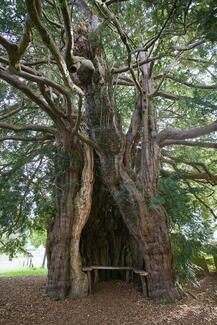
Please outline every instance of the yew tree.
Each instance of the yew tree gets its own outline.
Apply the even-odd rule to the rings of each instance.
[[[34,148],[47,148],[54,167],[55,177],[51,183],[55,215],[49,225],[47,244],[48,270],[48,293],[51,298],[63,299],[68,295],[72,297],[83,297],[87,295],[87,277],[82,271],[80,246],[84,255],[97,242],[85,240],[80,244],[81,235],[90,215],[94,218],[104,212],[107,218],[103,224],[106,228],[121,220],[133,243],[130,252],[133,266],[144,268],[148,273],[147,284],[149,297],[159,302],[162,298],[170,302],[180,297],[180,293],[176,287],[166,209],[159,195],[159,178],[174,175],[188,181],[207,182],[214,186],[217,181],[214,168],[206,166],[207,158],[203,161],[204,155],[211,157],[216,146],[215,135],[217,124],[215,117],[215,105],[216,93],[215,66],[216,50],[215,45],[216,7],[213,1],[179,0],[168,1],[94,0],[90,1],[80,0],[37,0],[15,1],[5,0],[0,8],[2,14],[0,43],[1,47],[0,72],[4,97],[1,102],[0,120],[2,157],[10,144],[14,143],[13,151],[22,147],[22,143],[34,144]],[[37,172],[49,173],[49,163],[38,164]],[[47,156],[47,152],[30,150],[40,160]]]

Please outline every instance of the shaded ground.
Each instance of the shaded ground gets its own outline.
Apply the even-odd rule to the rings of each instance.
[[[143,298],[137,288],[132,284],[128,284],[124,282],[109,282],[99,283],[95,289],[94,294],[85,299],[80,300],[50,301],[42,288],[46,280],[45,276],[32,277],[0,278],[0,324],[9,325],[40,325],[50,325],[54,324],[59,325],[82,325],[86,324],[91,325],[158,325],[162,324],[181,325],[189,324],[196,325],[204,324],[209,325],[217,325],[217,275],[212,275],[202,280],[200,289],[189,290],[197,299],[191,297],[185,298],[179,303],[172,305],[157,305],[147,299]]]

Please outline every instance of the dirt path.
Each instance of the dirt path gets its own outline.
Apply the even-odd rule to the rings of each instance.
[[[190,290],[197,299],[192,297],[186,298],[174,305],[158,305],[142,297],[137,288],[132,284],[128,284],[124,282],[109,282],[99,283],[95,289],[94,294],[85,299],[80,300],[50,301],[48,297],[43,294],[42,286],[45,284],[46,278],[42,276],[36,277],[0,278],[0,324],[9,325],[53,325],[86,325],[159,325],[163,324],[180,325],[190,324],[195,325],[217,325],[217,276],[214,275],[202,280],[202,285],[200,289]]]

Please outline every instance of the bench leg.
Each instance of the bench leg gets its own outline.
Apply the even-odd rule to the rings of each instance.
[[[99,282],[99,276],[97,268],[95,271],[94,269],[94,282],[95,284]]]
[[[147,297],[147,289],[146,278],[144,276],[140,276],[142,288],[142,292],[145,297]]]
[[[129,282],[129,277],[130,275],[129,270],[126,270],[126,282]]]
[[[90,295],[92,292],[92,284],[91,271],[87,271],[88,283],[88,289]]]

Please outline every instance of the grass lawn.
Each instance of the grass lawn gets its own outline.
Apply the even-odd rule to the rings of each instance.
[[[34,268],[23,268],[12,270],[0,270],[0,277],[9,277],[26,276],[32,276],[47,275],[47,269],[45,268],[38,268],[32,267]]]

